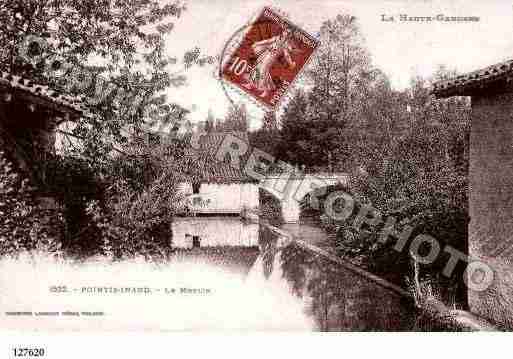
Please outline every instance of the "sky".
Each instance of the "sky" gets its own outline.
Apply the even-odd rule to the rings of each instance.
[[[186,5],[188,9],[177,22],[167,41],[168,54],[181,59],[185,51],[197,46],[208,55],[219,54],[231,36],[264,6],[271,6],[284,12],[292,22],[312,35],[317,32],[323,22],[340,14],[348,13],[357,17],[367,48],[372,56],[372,64],[383,71],[389,78],[394,88],[400,90],[408,87],[410,79],[415,73],[428,78],[440,63],[462,72],[472,71],[513,57],[513,2],[504,0],[486,1],[429,1],[425,0],[409,1],[388,1],[366,0],[351,1],[263,0],[189,0]],[[190,117],[192,121],[204,120],[210,109],[216,118],[223,118],[230,103],[223,89],[215,75],[218,64],[201,68],[195,67],[186,71],[187,86],[169,89],[168,99],[179,103],[192,111]],[[448,16],[478,16],[479,22],[409,22],[399,21],[400,14],[419,17],[443,15]],[[250,113],[250,128],[259,128],[263,111],[244,96],[229,92],[234,101],[245,103]],[[395,17],[395,21],[382,21],[383,15]]]

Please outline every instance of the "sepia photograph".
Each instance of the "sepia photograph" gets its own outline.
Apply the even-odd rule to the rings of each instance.
[[[13,332],[80,333],[265,332],[507,332],[513,330],[513,7],[509,1],[460,1],[154,0],[0,0],[0,330]],[[0,357],[52,357],[46,346],[12,343]]]

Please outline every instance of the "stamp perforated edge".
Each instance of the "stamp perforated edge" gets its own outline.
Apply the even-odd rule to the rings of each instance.
[[[216,71],[217,78],[230,102],[234,102],[227,93],[225,86],[227,85],[242,97],[248,99],[254,104],[266,112],[272,111],[276,111],[284,101],[284,99],[289,98],[292,94],[299,79],[304,78],[304,71],[313,59],[315,54],[321,43],[320,40],[314,37],[305,30],[293,23],[287,15],[279,9],[273,6],[263,6],[256,10],[247,22],[236,31],[228,40],[222,50],[219,63],[219,67]],[[266,8],[277,15],[293,29],[299,30],[311,40],[315,45],[311,54],[301,69],[296,75],[288,87],[278,99],[273,107],[268,104],[259,100],[230,81],[223,78],[222,72],[226,63],[239,48],[242,41],[258,18],[262,15]],[[239,42],[235,41],[239,38]]]

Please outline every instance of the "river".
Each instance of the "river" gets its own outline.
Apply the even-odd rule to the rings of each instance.
[[[416,320],[411,300],[321,255],[292,242],[280,246],[280,238],[259,224],[245,221],[237,217],[177,218],[173,224],[173,246],[181,253],[188,256],[206,256],[218,266],[243,273],[248,290],[259,288],[260,306],[264,296],[270,305],[276,305],[276,315],[282,316],[283,321],[290,320],[289,329],[305,329],[321,331],[401,331],[414,329]],[[281,225],[281,229],[314,246],[322,246],[328,235],[321,229],[309,224]],[[285,313],[294,310],[301,313],[301,320],[297,319],[297,314]]]

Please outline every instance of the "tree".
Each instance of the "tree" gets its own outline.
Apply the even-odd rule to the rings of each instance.
[[[338,15],[335,19],[326,21],[322,25],[319,33],[321,44],[312,61],[312,65],[306,70],[307,78],[311,85],[311,89],[307,92],[298,94],[298,99],[289,103],[282,118],[283,126],[284,147],[296,152],[297,161],[310,167],[334,171],[347,155],[349,148],[348,143],[347,128],[352,122],[357,121],[361,114],[365,97],[365,89],[370,85],[374,71],[369,65],[369,56],[364,46],[363,39],[356,21],[355,17],[348,15]]]
[[[370,65],[369,55],[364,45],[364,41],[355,17],[345,13],[345,15],[337,15],[335,19],[326,21],[322,24],[319,34],[321,39],[321,44],[313,60],[312,66],[306,73],[313,84],[312,95],[321,118],[343,122],[345,122],[360,109],[359,103],[362,99],[362,93],[369,81],[369,77],[372,72]]]
[[[448,245],[465,253],[467,249],[468,202],[467,198],[468,188],[468,144],[470,104],[467,98],[453,98],[446,100],[436,100],[430,93],[430,82],[454,73],[440,67],[433,79],[427,80],[417,76],[413,78],[409,89],[404,92],[393,91],[384,83],[374,90],[365,122],[353,129],[353,136],[365,146],[356,146],[353,158],[354,167],[352,188],[361,203],[369,204],[380,211],[385,219],[389,215],[395,217],[400,226],[408,225],[414,228],[410,240],[421,234],[428,234],[435,238],[442,249]],[[411,258],[407,250],[399,252],[393,249],[394,241],[383,243],[379,241],[380,226],[352,235],[346,225],[342,223],[337,229],[339,238],[346,246],[345,254],[351,255],[352,248],[358,246],[360,255],[364,255],[366,263],[372,271],[387,276],[392,280],[402,281],[405,273],[412,273]],[[461,296],[465,292],[461,272],[448,279],[441,274],[448,259],[444,253],[430,266],[421,266],[421,279],[430,276],[439,287],[441,295],[447,295],[450,287],[457,288]]]
[[[205,131],[208,133],[214,132],[216,128],[216,121],[211,110],[212,109],[209,109],[207,117],[205,121]]]
[[[266,111],[264,115],[262,128],[267,131],[271,132],[272,131],[277,131],[278,129],[278,124],[276,116],[276,113],[272,111]]]
[[[275,112],[268,111],[264,114],[263,123],[262,127],[258,130],[249,132],[249,138],[251,146],[260,150],[264,151],[269,154],[277,158],[283,158],[279,152],[278,148],[281,139],[280,136],[280,131],[278,128],[277,120]]]
[[[364,135],[366,151],[363,147],[356,151],[355,164],[365,168],[365,177],[372,180],[373,186],[362,186],[373,204],[385,210],[401,198],[410,203],[418,203],[423,208],[432,208],[435,204],[441,208],[457,207],[466,208],[466,173],[468,166],[468,140],[470,104],[467,98],[453,98],[446,100],[435,100],[429,93],[430,83],[449,73],[441,68],[434,78],[428,81],[419,77],[413,78],[411,87],[403,94],[387,90],[381,93],[381,104],[374,104],[374,117],[370,117],[369,126],[357,130]],[[440,191],[448,191],[444,195]]]
[[[245,105],[242,104],[238,105],[231,105],[224,120],[220,125],[220,129],[223,131],[237,131],[244,132],[248,131],[249,125],[249,115]]]
[[[312,166],[319,162],[318,155],[310,144],[313,142],[311,130],[312,124],[308,114],[310,109],[308,96],[303,90],[298,90],[293,96],[291,100],[286,106],[282,117],[281,138],[278,151],[282,159],[294,165],[303,165]]]
[[[393,90],[387,77],[380,70],[374,70],[372,80],[365,89],[360,115],[349,123],[346,129],[346,142],[351,150],[346,152],[345,162],[342,166],[348,169],[357,169],[366,170],[374,163],[380,163],[384,157],[392,151],[397,141],[405,135],[410,129],[411,124],[408,111],[411,111],[408,93]]]
[[[186,171],[182,143],[156,143],[146,141],[148,128],[184,119],[186,111],[177,104],[169,104],[163,94],[166,89],[183,85],[186,79],[182,71],[170,72],[177,59],[167,57],[163,41],[173,29],[173,21],[180,17],[185,8],[180,1],[135,0],[14,0],[0,3],[0,45],[0,70],[24,77],[51,88],[60,93],[80,96],[93,115],[77,119],[65,133],[60,127],[59,132],[69,139],[65,153],[56,157],[55,176],[48,176],[56,181],[48,187],[60,191],[56,196],[65,205],[65,216],[68,221],[66,239],[61,242],[68,245],[102,242],[107,249],[117,242],[119,256],[127,254],[129,242],[138,253],[159,252],[159,239],[167,237],[170,229],[166,226],[179,205],[176,183]],[[194,64],[205,64],[197,48],[184,53],[183,64],[186,69]],[[97,196],[84,196],[83,187],[94,188],[91,183],[102,187]],[[67,177],[57,176],[63,168]],[[69,223],[80,224],[82,228],[76,228]],[[88,204],[89,212],[83,213]],[[144,144],[134,145],[141,140]]]
[[[2,48],[0,55],[0,70],[25,77],[69,95],[82,95],[88,103],[91,111],[97,116],[82,118],[73,125],[72,135],[80,139],[82,145],[78,149],[80,155],[89,159],[92,164],[100,163],[116,144],[126,142],[124,131],[128,126],[139,127],[151,118],[158,121],[169,121],[182,118],[183,112],[178,107],[167,104],[163,91],[170,86],[184,85],[185,77],[180,71],[171,73],[168,68],[177,61],[168,57],[164,47],[165,37],[173,30],[173,20],[180,17],[185,8],[179,1],[170,1],[165,4],[155,0],[13,0],[0,4],[0,41]],[[198,48],[184,54],[184,65],[198,62]],[[87,101],[104,94],[108,95],[101,101]],[[28,36],[34,36],[41,40],[29,40],[30,47],[26,49]],[[92,76],[92,81],[83,81],[88,74]],[[135,101],[141,104],[134,110],[132,105]],[[114,91],[108,92],[111,85],[115,87]]]
[[[15,0],[0,4],[0,16],[4,25],[0,31],[0,38],[3,46],[1,70],[21,75],[38,74],[41,69],[35,69],[25,65],[19,57],[19,50],[22,42],[27,35],[35,35],[47,38],[52,52],[61,54],[69,60],[74,59],[84,63],[88,56],[94,55],[109,60],[111,68],[121,65],[134,65],[136,61],[136,50],[140,44],[154,51],[156,56],[146,58],[150,62],[161,57],[161,35],[169,32],[172,28],[172,23],[163,23],[170,16],[178,17],[185,8],[176,1],[163,6],[157,1],[132,1],[122,0],[113,2],[102,0]],[[151,31],[142,31],[147,26],[152,27]]]
[[[185,207],[185,197],[178,189],[179,184],[189,179],[188,172],[198,167],[198,162],[190,163],[185,160],[184,148],[186,144],[177,140],[170,144],[159,144],[151,145],[134,137],[132,142],[122,148],[131,156],[120,161],[113,161],[110,173],[113,178],[105,196],[102,200],[90,201],[88,205],[88,213],[91,217],[91,224],[97,229],[95,236],[101,238],[100,253],[120,259],[142,255],[148,260],[165,260],[173,251],[170,226],[174,216]]]

